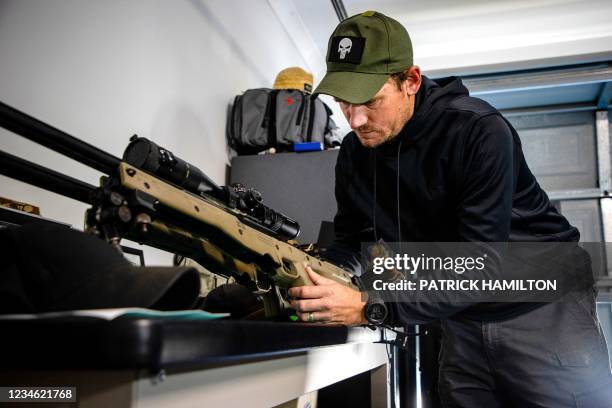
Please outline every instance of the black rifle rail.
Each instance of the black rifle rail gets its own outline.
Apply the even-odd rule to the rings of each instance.
[[[76,200],[88,204],[93,204],[92,197],[96,187],[87,183],[47,168],[37,164],[9,154],[0,150],[0,173],[15,179]]]
[[[96,147],[47,124],[18,110],[0,102],[0,126],[37,143],[88,166],[109,175],[114,173],[118,167],[120,159]]]

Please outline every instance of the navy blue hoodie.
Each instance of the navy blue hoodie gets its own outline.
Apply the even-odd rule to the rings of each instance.
[[[484,101],[470,96],[459,78],[448,78],[434,81],[424,77],[418,93],[414,115],[397,137],[375,148],[364,148],[353,131],[344,138],[336,166],[336,196],[338,207],[335,223],[336,240],[326,253],[326,258],[358,271],[360,242],[371,242],[381,239],[388,242],[484,242],[579,241],[579,232],[555,209],[526,164],[518,134],[497,110]],[[454,311],[441,308],[439,312],[429,310],[427,316],[413,316],[413,320],[424,321],[446,316]],[[489,309],[486,305],[477,305],[468,310]],[[489,315],[485,312],[470,313],[476,318]],[[509,303],[504,309],[519,307]]]

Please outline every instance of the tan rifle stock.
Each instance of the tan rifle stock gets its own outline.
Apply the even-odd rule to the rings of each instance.
[[[162,205],[218,232],[223,236],[222,242],[216,242],[214,238],[165,222],[163,218],[152,218],[148,225],[141,224],[140,229],[147,228],[147,232],[139,235],[139,241],[159,247],[172,248],[177,252],[187,254],[195,260],[210,269],[211,265],[216,265],[222,270],[230,270],[235,273],[248,276],[255,285],[257,294],[263,297],[266,316],[271,317],[290,307],[285,290],[293,286],[313,285],[306,271],[305,264],[309,264],[316,273],[356,290],[358,289],[352,282],[350,273],[340,267],[308,254],[290,243],[276,238],[242,222],[239,210],[232,209],[215,200],[198,196],[178,188],[142,170],[121,161],[119,167],[120,185],[127,190],[137,190],[153,197]],[[266,262],[245,262],[240,254],[241,249],[247,249],[252,256],[258,256]],[[272,287],[265,287],[261,281],[270,279],[273,283]],[[134,220],[147,220],[146,215],[136,214]],[[147,242],[147,236],[151,236],[152,242]]]

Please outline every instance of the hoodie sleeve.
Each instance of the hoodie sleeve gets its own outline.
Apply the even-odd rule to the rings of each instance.
[[[489,115],[478,120],[467,137],[464,147],[462,173],[458,185],[458,200],[456,209],[458,221],[458,233],[461,241],[484,242],[507,242],[510,234],[513,195],[516,185],[516,174],[518,167],[515,162],[513,133],[500,115]]]

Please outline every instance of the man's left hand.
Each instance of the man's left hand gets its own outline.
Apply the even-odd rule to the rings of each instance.
[[[318,274],[312,270],[310,266],[305,266],[310,278],[314,284],[313,286],[303,286],[290,288],[288,292],[293,299],[290,304],[295,309],[300,320],[307,322],[316,322],[328,324],[359,325],[368,323],[364,316],[365,301],[362,297],[362,293]]]

